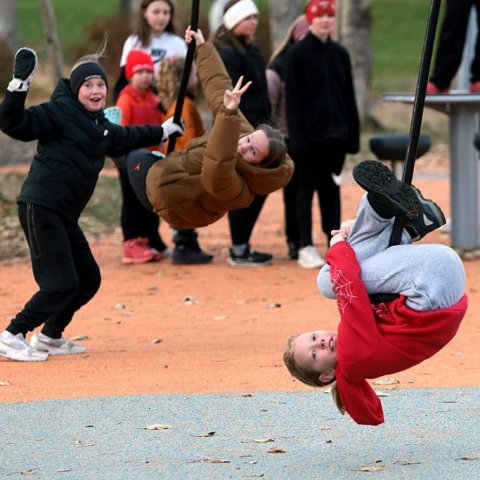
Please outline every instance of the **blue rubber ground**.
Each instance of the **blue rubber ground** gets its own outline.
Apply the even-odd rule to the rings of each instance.
[[[43,401],[0,405],[0,479],[30,478],[39,479],[235,479],[253,478],[276,479],[480,479],[480,388],[438,389],[394,390],[382,399],[387,419],[386,423],[377,427],[362,427],[337,412],[329,395],[321,392],[291,393],[148,395]],[[162,425],[160,430],[148,430],[151,425]]]

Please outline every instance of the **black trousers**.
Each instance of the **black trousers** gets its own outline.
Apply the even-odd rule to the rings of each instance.
[[[120,216],[124,242],[125,241],[140,237],[149,239],[150,246],[162,251],[167,247],[161,238],[159,233],[160,219],[155,213],[146,209],[140,202],[131,185],[126,171],[119,169],[119,177],[122,195],[121,218]]]
[[[100,271],[84,235],[77,223],[68,221],[52,210],[37,205],[20,203],[18,212],[21,225],[29,245],[33,274],[39,289],[16,316],[6,329],[15,335],[19,333],[25,334],[43,324],[42,333],[53,338],[60,338],[63,332],[72,319],[75,312],[92,299],[100,287],[101,280]]]
[[[132,191],[135,195],[139,204],[147,214],[154,215],[159,218],[153,211],[146,194],[146,178],[148,171],[154,163],[162,160],[154,155],[147,149],[139,149],[131,152],[127,155],[125,165],[126,175]],[[176,247],[182,246],[199,250],[198,235],[194,229],[176,229],[173,236],[173,241]],[[158,247],[151,243],[154,248]]]
[[[442,89],[449,87],[452,80],[457,72],[462,60],[462,55],[466,37],[470,12],[473,6],[477,11],[477,25],[480,32],[480,0],[447,0],[445,14],[440,33],[433,72],[430,80],[438,87]],[[480,35],[477,35],[475,47],[475,54],[471,66],[471,82],[475,82],[480,81]]]
[[[331,237],[331,229],[339,229],[341,218],[340,188],[333,179],[332,174],[340,175],[345,161],[346,153],[344,143],[334,140],[309,144],[303,158],[297,158],[295,165],[298,171],[297,217],[300,236],[300,246],[304,247],[313,244],[312,233],[312,203],[314,192],[317,192],[321,217],[321,226],[329,241]]]
[[[229,211],[228,216],[232,245],[239,245],[248,244],[256,222],[267,197],[262,195],[256,195],[252,203],[246,208]]]
[[[285,234],[288,242],[299,246],[300,238],[297,216],[297,200],[299,180],[298,179],[299,175],[297,166],[296,165],[292,176],[288,184],[283,189],[284,210],[285,224]],[[293,158],[292,154],[289,150],[289,155]]]

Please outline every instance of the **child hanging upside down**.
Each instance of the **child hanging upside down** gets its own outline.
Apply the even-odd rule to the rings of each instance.
[[[333,383],[332,394],[339,410],[348,413],[358,424],[377,425],[384,421],[382,404],[367,380],[405,370],[429,358],[445,346],[455,335],[466,312],[465,275],[462,261],[450,247],[438,244],[411,244],[445,223],[444,217],[439,207],[430,200],[424,199],[418,189],[398,180],[386,166],[376,161],[366,161],[354,166],[353,177],[367,192],[361,200],[356,219],[342,223],[340,230],[332,232],[331,247],[327,255],[327,263],[319,273],[317,281],[320,291],[329,298],[336,298],[340,317],[338,333],[320,330],[301,334],[289,339],[284,355],[284,362],[292,375],[308,385],[321,386]],[[395,215],[406,214],[401,244],[388,247]],[[371,305],[369,295],[381,293],[398,294],[397,299]]]
[[[232,89],[231,81],[216,50],[210,42],[205,43],[202,33],[187,29],[185,37],[188,44],[195,38],[197,44],[196,61],[201,82],[206,99],[215,119],[211,132],[192,140],[185,150],[170,153],[166,158],[160,159],[144,149],[133,152],[127,157],[126,167],[132,186],[145,207],[154,211],[175,228],[195,228],[208,225],[220,219],[227,211],[247,207],[257,194],[265,195],[285,186],[291,178],[293,171],[293,163],[286,153],[286,147],[282,134],[271,126],[263,124],[253,129],[238,108],[242,94],[249,88],[250,82],[242,86],[242,77]]]

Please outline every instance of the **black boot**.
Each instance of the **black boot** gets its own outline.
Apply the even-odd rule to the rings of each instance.
[[[353,170],[353,178],[362,188],[368,192],[368,201],[377,214],[384,218],[391,218],[398,215],[405,214],[404,228],[408,231],[413,240],[418,240],[428,233],[445,224],[445,218],[439,206],[432,201],[424,198],[419,190],[413,186],[397,179],[391,170],[380,162],[367,160],[356,165]]]
[[[175,245],[172,256],[172,263],[176,265],[199,264],[203,264],[211,262],[213,258],[213,255],[208,254],[201,249],[197,239],[199,235],[192,229],[176,229],[173,238]]]

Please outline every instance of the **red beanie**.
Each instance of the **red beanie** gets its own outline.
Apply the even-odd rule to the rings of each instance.
[[[125,70],[126,79],[130,80],[134,73],[143,70],[154,71],[154,66],[153,61],[150,55],[142,50],[137,49],[133,49],[128,53],[126,61]]]
[[[332,16],[336,16],[336,9],[334,0],[310,0],[305,9],[305,14],[309,23],[311,24],[314,18],[325,15]]]

